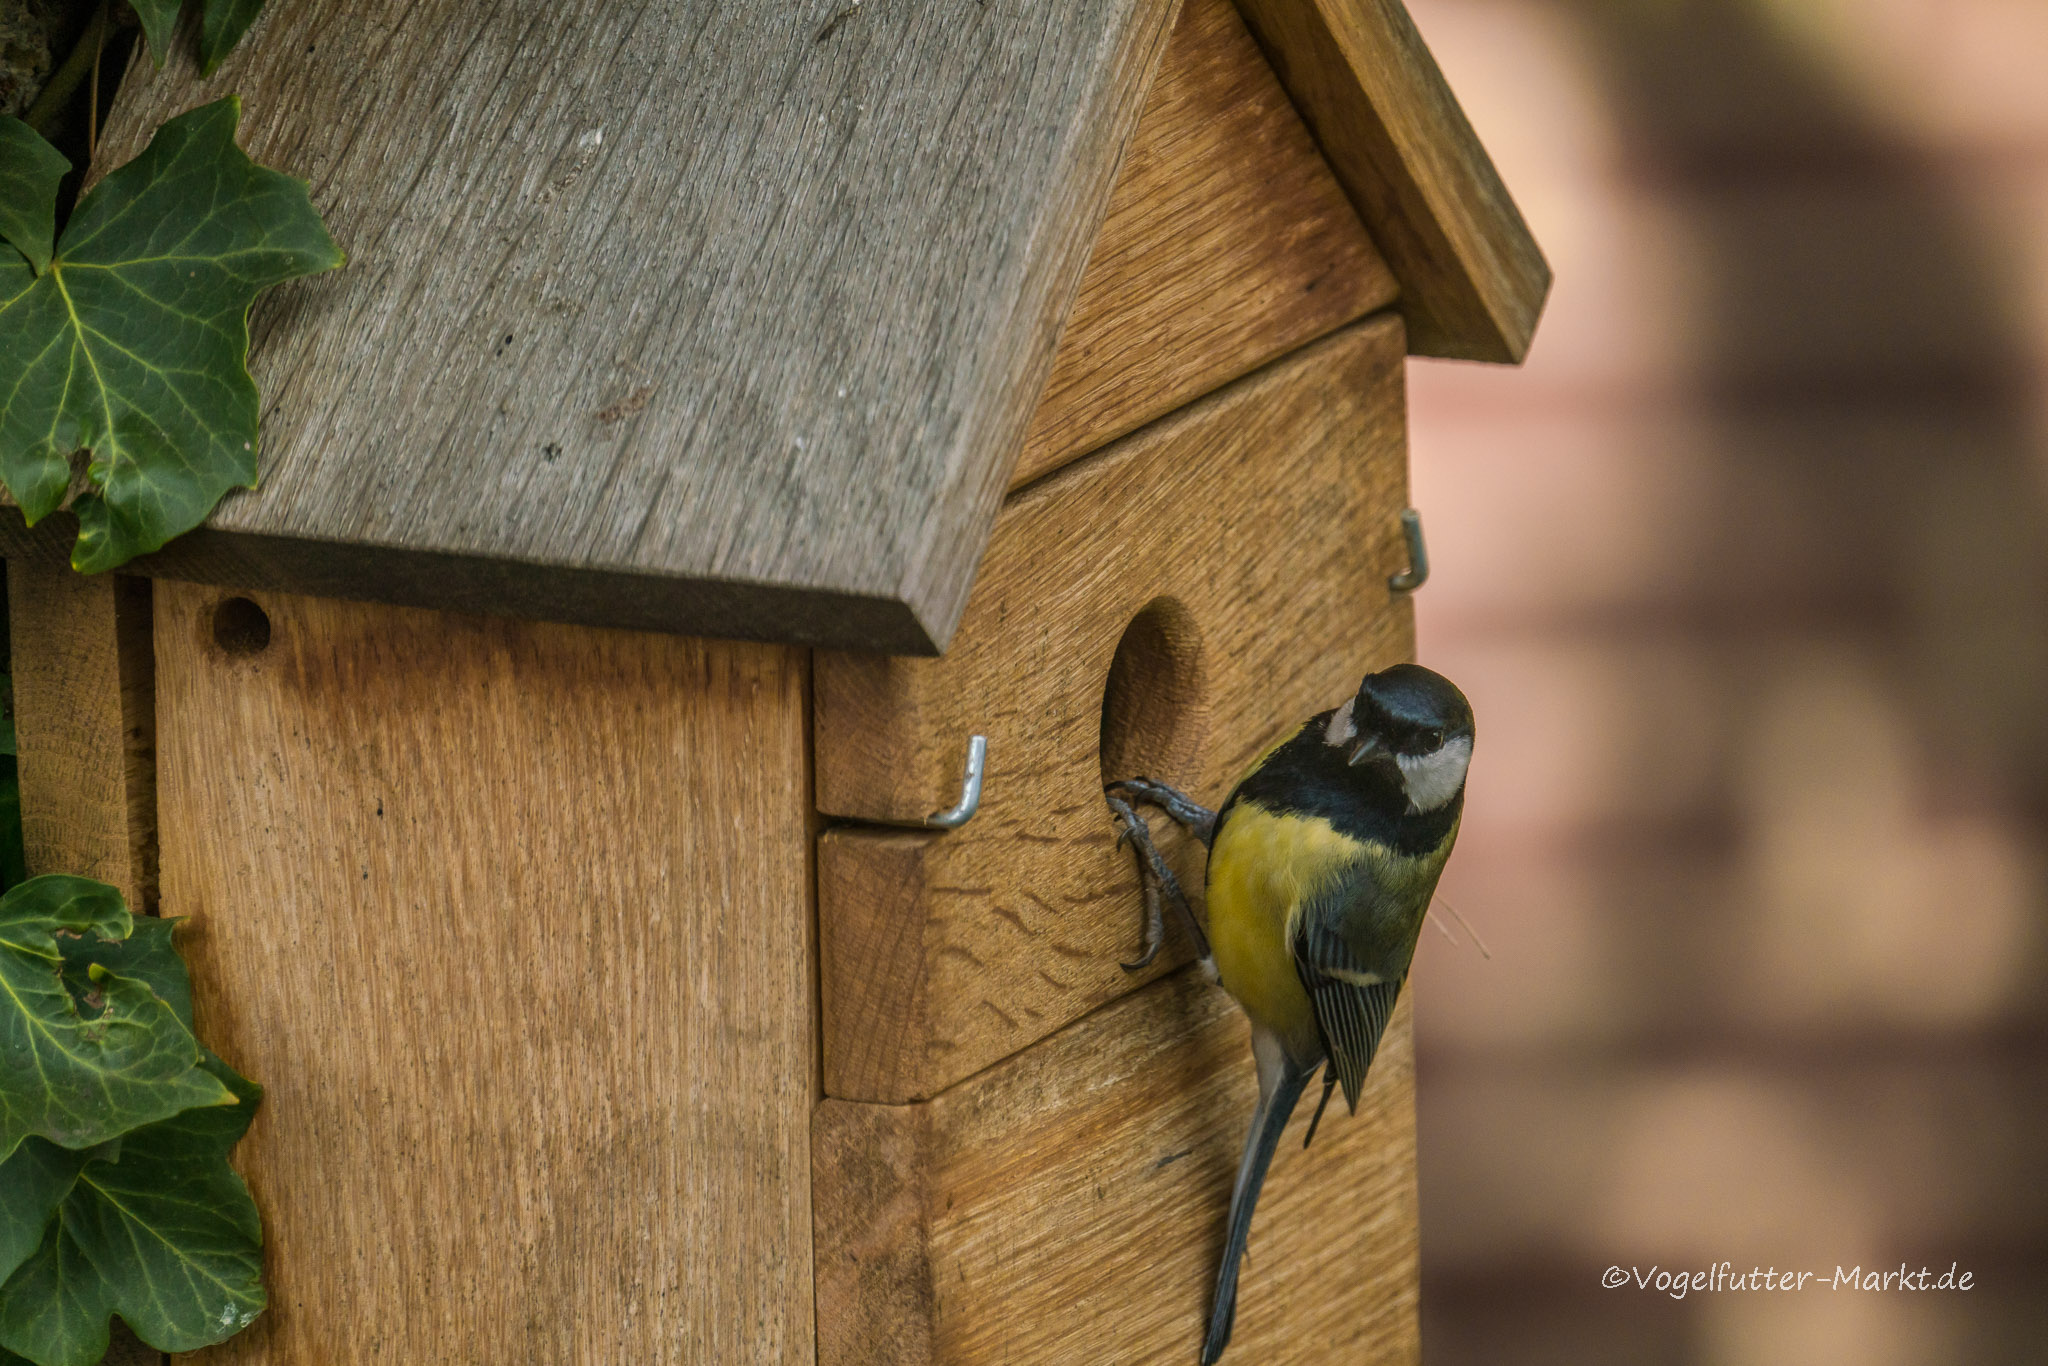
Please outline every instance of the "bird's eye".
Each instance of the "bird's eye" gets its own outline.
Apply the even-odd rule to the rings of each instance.
[[[1441,747],[1444,741],[1444,731],[1439,728],[1431,728],[1421,733],[1419,738],[1426,751],[1433,751]]]

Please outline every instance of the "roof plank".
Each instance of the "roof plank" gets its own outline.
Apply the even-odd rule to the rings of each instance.
[[[956,624],[1171,18],[1172,0],[963,0],[935,5],[815,0],[577,0],[542,6],[438,0],[309,0],[269,9],[248,42],[207,82],[176,60],[158,77],[136,69],[109,124],[105,159],[125,160],[164,117],[231,90],[244,96],[243,145],[259,160],[305,176],[351,266],[280,290],[257,309],[254,367],[265,394],[263,487],[225,500],[205,527],[135,567],[149,574],[606,624],[916,652],[937,651]]]
[[[1238,5],[1402,285],[1401,305],[1414,354],[1518,363],[1527,351],[1552,278],[1547,262],[1400,0],[1238,0]]]

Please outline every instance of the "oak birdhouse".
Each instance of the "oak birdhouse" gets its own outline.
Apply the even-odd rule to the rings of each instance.
[[[101,157],[123,161],[166,115],[235,91],[251,155],[307,178],[350,266],[279,290],[256,313],[253,368],[264,390],[263,482],[118,581],[70,577],[45,529],[6,531],[16,621],[69,645],[19,652],[23,790],[38,869],[100,874],[188,923],[201,1035],[270,1094],[237,1158],[266,1218],[271,1311],[208,1362],[1117,1364],[1195,1359],[1253,1085],[1243,1020],[1179,944],[1139,974],[1140,895],[1101,798],[1104,780],[1146,772],[1216,802],[1260,750],[1410,650],[1403,358],[1520,359],[1549,281],[1542,259],[1397,0],[1001,0],[459,4],[452,0],[277,4],[216,76],[136,68],[120,92]],[[1411,1050],[1404,1006],[1356,1115],[1281,1153],[1257,1224],[1231,1361],[1414,1362],[1417,1274]],[[943,829],[979,735],[979,805]]]

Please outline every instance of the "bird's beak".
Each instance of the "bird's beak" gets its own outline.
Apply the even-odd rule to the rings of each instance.
[[[1384,767],[1392,757],[1377,734],[1365,733],[1353,743],[1348,755],[1348,764],[1353,767],[1368,764]]]

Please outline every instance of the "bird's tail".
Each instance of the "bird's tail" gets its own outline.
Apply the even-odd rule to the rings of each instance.
[[[1254,1115],[1233,1192],[1224,1255],[1217,1282],[1209,1331],[1200,1358],[1202,1366],[1215,1366],[1231,1339],[1240,1270],[1260,1190],[1286,1124],[1315,1069],[1301,1067],[1288,1057],[1272,1036],[1261,1037],[1255,1026],[1254,1049],[1260,1069],[1261,1097]]]

